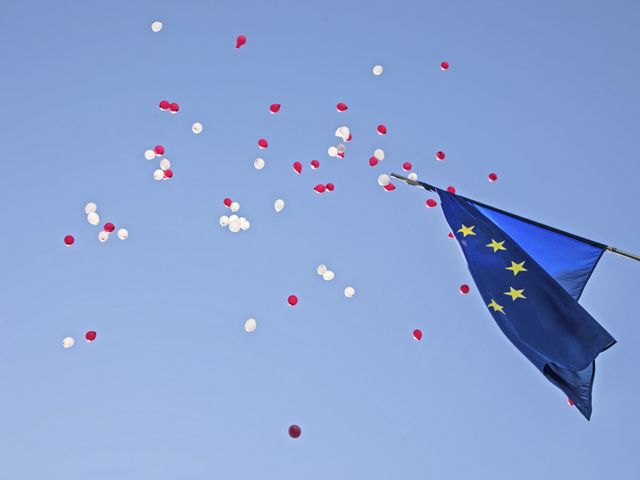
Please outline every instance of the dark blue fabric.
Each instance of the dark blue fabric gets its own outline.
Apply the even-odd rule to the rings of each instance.
[[[445,216],[463,250],[471,274],[484,301],[499,327],[509,339],[546,377],[569,397],[588,420],[592,411],[591,393],[595,369],[595,357],[615,343],[615,339],[602,327],[552,275],[513,238],[471,203],[460,197],[438,189]],[[535,243],[536,252],[547,261],[554,256],[546,250],[561,249],[562,241]],[[518,230],[519,241],[526,243],[523,232],[527,230],[522,228]],[[566,271],[571,271],[571,265],[565,264]]]

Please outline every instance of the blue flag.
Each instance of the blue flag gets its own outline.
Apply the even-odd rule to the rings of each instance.
[[[465,255],[470,272],[485,303],[499,327],[509,339],[551,382],[562,390],[586,418],[590,419],[592,408],[592,389],[595,371],[595,358],[617,341],[577,302],[592,272],[606,247],[557,231],[444,191],[437,189],[445,216]]]

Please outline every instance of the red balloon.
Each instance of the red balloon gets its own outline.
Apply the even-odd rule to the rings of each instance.
[[[313,160],[310,162],[312,170],[313,169],[315,169],[319,168],[320,164],[321,163],[317,160]]]
[[[378,163],[379,162],[377,158],[375,156],[371,156],[369,160],[369,164],[371,167],[375,167]]]
[[[107,222],[109,223],[105,223],[103,229],[105,232],[112,233],[115,229],[115,227],[113,223]]]
[[[343,158],[344,158],[345,154],[344,152],[338,152],[337,155],[338,157]]]
[[[413,338],[417,341],[421,340],[423,335],[421,330],[419,329],[415,329],[413,332]]]
[[[392,191],[396,189],[395,185],[391,183],[389,183],[383,187],[387,191]]]
[[[427,201],[426,199],[426,206],[430,208],[433,208],[437,206],[438,204],[436,200],[432,199],[428,199]]]
[[[327,183],[325,187],[327,188],[325,189],[331,192],[334,191],[335,187],[333,183]]]
[[[293,163],[293,167],[294,171],[298,174],[301,174],[302,170],[302,163],[298,161],[297,161]]]
[[[64,243],[68,246],[70,246],[74,244],[75,240],[75,238],[71,235],[66,235],[64,238]]]
[[[154,148],[154,153],[155,151],[156,155],[162,155],[165,153],[165,149],[163,146],[159,145],[158,145]]]
[[[172,178],[173,176],[173,171],[170,169],[166,169],[168,170],[164,170],[164,177],[167,178]]]
[[[169,109],[170,105],[170,102],[167,100],[163,100],[159,103],[159,107],[161,110],[165,110]]]
[[[288,433],[290,437],[296,439],[300,437],[301,433],[301,427],[297,425],[291,425],[288,430]]]
[[[297,305],[298,301],[298,297],[295,295],[290,295],[288,298],[288,303],[290,306],[294,306]]]
[[[350,133],[346,140],[348,142],[350,142],[352,139],[352,134]]]
[[[448,192],[454,194],[456,193],[456,190],[454,186],[448,186],[447,189]]]
[[[453,232],[449,232],[448,235],[448,237],[452,239],[455,238]]]
[[[315,191],[320,194],[324,193],[326,190],[326,189],[325,185],[321,184],[319,184],[314,187],[314,189]]]
[[[412,168],[412,164],[410,162],[407,162],[403,163],[403,170],[408,171],[410,171]]]
[[[442,61],[440,65],[441,70],[445,71],[448,70],[449,66],[449,63],[446,61]]]
[[[243,46],[246,42],[247,41],[246,36],[242,35],[239,35],[236,40],[236,49],[237,49]]]
[[[575,404],[573,400],[569,398],[567,398],[567,399],[569,406],[574,406]]]
[[[178,104],[176,103],[171,103],[169,106],[169,108],[170,112],[174,113],[178,112],[180,108]]]
[[[385,125],[381,124],[377,126],[377,133],[381,135],[386,135],[387,131],[387,129]]]
[[[464,295],[468,294],[470,292],[470,288],[469,285],[465,284],[462,284],[459,288],[460,293]]]
[[[259,148],[264,149],[265,149],[268,147],[268,143],[266,139],[262,138],[258,140],[258,144]]]
[[[271,104],[269,108],[270,112],[270,113],[274,114],[278,113],[281,107],[281,104]]]
[[[225,198],[223,202],[226,207],[230,207],[233,202],[232,203],[232,199],[227,197],[228,198]]]
[[[342,112],[348,110],[348,106],[344,103],[341,102],[336,105],[336,107],[337,111]]]
[[[496,173],[490,173],[488,176],[488,180],[491,182],[496,182],[498,179],[498,177]]]
[[[93,342],[96,338],[97,334],[95,331],[87,331],[85,335],[85,339],[89,342]]]
[[[446,155],[444,151],[439,151],[437,152],[436,153],[436,159],[440,161],[444,160]]]

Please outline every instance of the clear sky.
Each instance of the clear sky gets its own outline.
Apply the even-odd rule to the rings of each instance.
[[[640,264],[606,254],[580,301],[619,342],[598,359],[592,422],[587,422],[499,331],[475,289],[463,297],[457,287],[472,280],[439,210],[424,207],[429,193],[404,185],[385,193],[376,178],[410,160],[420,179],[444,187],[452,184],[464,195],[620,248],[640,251],[637,205],[640,85],[639,6],[635,1],[284,1],[4,1],[0,3],[2,183],[0,187],[0,282],[2,346],[0,350],[0,479],[138,480],[263,479],[568,479],[632,478],[637,474],[640,380],[640,326],[637,316]],[[100,243],[82,208],[96,201],[101,219],[129,229],[129,239]],[[217,224],[227,196],[239,201],[252,229],[234,235]],[[144,160],[144,150],[162,143],[176,173],[170,182],[155,182],[151,176],[158,162]],[[343,160],[326,156],[338,126],[348,125],[354,135]],[[318,263],[328,264],[337,277],[326,283],[315,272]],[[387,158],[375,169],[367,165],[374,148],[383,148]],[[156,108],[162,98],[181,104],[175,116]],[[335,192],[316,196],[312,186],[335,182]],[[303,428],[299,440],[288,438],[287,427],[295,422]],[[257,331],[248,335],[242,326],[248,317],[257,318]],[[82,339],[90,328],[99,334],[92,345]],[[72,249],[62,245],[67,232],[77,237]],[[252,167],[257,155],[267,160],[262,172]],[[281,214],[272,209],[277,197],[287,201]],[[300,177],[290,169],[296,159],[305,165]],[[243,49],[234,49],[239,33],[249,38]],[[294,309],[285,302],[291,292],[301,299]],[[379,122],[389,127],[385,138],[374,133]],[[63,349],[63,337],[75,336],[75,347]],[[267,137],[271,147],[259,152],[256,141]],[[201,135],[190,132],[195,120],[205,125]],[[283,105],[278,116],[267,111],[274,101]],[[165,23],[159,34],[149,28],[155,19]],[[413,328],[424,330],[422,342],[412,340]],[[386,68],[379,78],[370,73],[376,63]],[[342,294],[348,284],[357,290],[353,299]],[[350,106],[344,114],[334,110],[340,100]],[[444,162],[434,160],[437,149],[448,153]],[[312,172],[309,160],[319,159],[322,167]],[[486,181],[490,171],[500,175],[496,184]],[[442,59],[451,62],[447,73],[438,69]]]

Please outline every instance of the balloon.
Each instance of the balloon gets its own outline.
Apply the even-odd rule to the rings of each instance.
[[[250,318],[244,322],[244,328],[247,333],[251,333],[255,331],[257,324],[255,319],[254,318]]]
[[[156,180],[162,180],[164,177],[164,171],[160,169],[156,169],[153,173],[153,178]]]
[[[374,156],[377,160],[381,161],[384,160],[385,156],[384,151],[381,149],[376,149],[374,152]]]
[[[274,208],[276,212],[278,212],[282,211],[285,205],[285,204],[284,200],[280,199],[277,199],[274,203]]]
[[[144,152],[144,156],[146,160],[151,160],[155,158],[156,156],[155,152],[152,150],[149,149]]]
[[[344,291],[344,295],[348,298],[352,298],[355,294],[355,290],[353,287],[347,286]]]
[[[448,192],[454,194],[456,193],[456,190],[454,186],[448,186],[447,189]]]
[[[325,186],[326,190],[331,192],[334,191],[335,187],[333,183],[327,183]]]
[[[377,126],[377,133],[380,135],[386,135],[387,133],[387,129],[385,125],[381,124]]]
[[[94,331],[89,331],[85,333],[85,338],[87,342],[92,342],[96,339],[97,335],[98,334]]]
[[[268,147],[268,143],[266,139],[261,138],[261,139],[258,140],[258,145],[260,149],[265,149]]]
[[[76,239],[72,236],[74,235],[67,235],[64,237],[64,241],[65,245],[70,246],[74,244],[75,240]]]
[[[169,109],[170,105],[169,101],[165,100],[163,100],[159,103],[159,107],[161,110],[165,110]]]
[[[449,63],[446,61],[442,61],[440,65],[441,70],[444,71],[448,70],[449,66]]]
[[[444,160],[446,155],[444,151],[439,151],[437,152],[436,153],[436,159],[440,161]]]
[[[226,207],[230,207],[233,202],[232,203],[232,199],[227,197],[227,198],[224,199],[223,202]]]
[[[337,148],[333,146],[332,146],[328,148],[328,155],[332,157],[336,157],[338,152]]]
[[[156,155],[163,155],[165,152],[165,148],[161,145],[157,145],[154,149],[155,156]]]
[[[567,398],[568,405],[570,406],[574,406],[575,404],[573,400],[569,398]]]
[[[377,65],[373,67],[373,74],[376,76],[378,76],[382,74],[384,69],[383,70],[383,66],[379,65]]]
[[[219,224],[223,227],[227,227],[229,223],[229,217],[225,215],[222,215],[219,220]]]
[[[318,275],[324,275],[324,274],[327,270],[327,269],[326,265],[322,264],[321,264],[317,267],[317,271]]]
[[[162,170],[166,170],[170,169],[171,165],[170,161],[168,159],[164,158],[160,161],[160,163],[159,165]]]
[[[173,171],[170,169],[166,169],[168,170],[164,170],[163,173],[165,178],[169,179],[173,177]]]
[[[291,425],[288,430],[288,433],[290,437],[296,439],[300,437],[301,433],[301,428],[297,425]]]
[[[230,206],[230,210],[235,213],[236,212],[240,209],[240,204],[237,202],[232,202]]]
[[[294,171],[298,174],[301,174],[302,170],[302,163],[298,161],[297,161],[293,163],[293,167]]]
[[[344,153],[345,149],[345,145],[344,144],[340,144],[336,146],[337,152],[338,154],[343,153]]]
[[[239,35],[236,40],[236,49],[238,49],[244,45],[245,45],[247,40],[245,35]]]
[[[156,33],[160,31],[162,31],[161,30],[163,26],[162,22],[158,21],[154,21],[151,25],[151,27],[152,31]]]
[[[422,331],[419,329],[415,329],[413,332],[413,338],[417,341],[421,340],[422,338]]]
[[[195,134],[200,134],[203,130],[203,126],[200,122],[196,122],[192,124],[192,132]]]
[[[97,208],[97,206],[95,203],[91,202],[86,204],[84,210],[86,214],[90,214],[96,212]]]
[[[281,107],[281,104],[271,104],[269,108],[271,114],[275,114],[278,113]]]
[[[448,234],[448,237],[452,239],[456,238],[455,237],[453,233],[453,232],[450,231]]]
[[[379,185],[383,186],[383,187],[389,184],[391,180],[390,176],[386,174],[381,174],[380,176],[379,174],[378,181]]]
[[[312,170],[313,169],[315,169],[319,168],[320,164],[321,163],[317,160],[313,160],[310,162]]]
[[[403,165],[403,170],[408,171],[410,171],[412,168],[412,164],[409,162],[404,162]]]
[[[90,224],[95,226],[99,224],[100,218],[99,220],[99,216],[96,212],[92,212],[87,215],[87,220]]]
[[[245,218],[244,217],[240,217],[239,221],[240,223],[240,228],[244,231],[245,231],[249,230],[250,226],[250,222]]]
[[[336,107],[337,111],[342,112],[348,110],[348,106],[344,103],[341,102],[336,105]]]
[[[378,163],[378,159],[376,157],[372,156],[369,160],[369,164],[371,167],[375,167]]]
[[[118,238],[121,240],[126,240],[128,237],[128,230],[124,228],[120,228],[117,233]]]
[[[335,277],[335,273],[329,269],[322,274],[324,280],[326,281],[330,281],[334,279]]]
[[[241,229],[241,224],[239,220],[240,219],[237,219],[233,221],[230,221],[229,226],[229,230],[234,233],[236,233],[240,231]]]
[[[115,227],[113,223],[107,222],[102,229],[108,233],[110,233],[114,231]]]
[[[74,338],[72,337],[65,337],[63,340],[63,347],[66,348],[70,348],[74,346],[75,342]]]
[[[426,206],[430,208],[433,208],[437,206],[438,204],[436,200],[432,199],[428,199],[427,201],[426,199]]]
[[[236,214],[229,216],[229,221],[230,223],[235,221],[240,219],[239,218],[238,215],[234,215]]]
[[[470,292],[470,288],[469,285],[465,284],[462,284],[459,288],[460,293],[464,295],[468,294]]]
[[[344,151],[338,151],[337,155],[335,156],[342,158],[344,158],[345,154],[344,155]]]
[[[346,139],[347,142],[350,142],[352,139],[352,135],[350,132],[348,136]]]
[[[320,194],[324,193],[326,189],[325,185],[319,184],[314,187],[314,189],[315,191]]]
[[[254,167],[259,170],[263,169],[265,166],[265,160],[262,158],[259,157],[254,160]]]
[[[384,189],[387,191],[392,191],[396,189],[395,185],[391,183],[388,183],[390,184],[384,186]]]
[[[178,104],[176,103],[172,103],[169,105],[169,109],[171,113],[176,113],[178,112],[180,108]]]
[[[496,182],[498,179],[498,177],[496,173],[490,173],[488,176],[488,180],[491,182]]]
[[[98,237],[99,241],[102,243],[106,242],[107,241],[109,237],[109,233],[103,230],[99,232]]]
[[[416,181],[418,179],[418,175],[414,172],[410,172],[407,176],[408,179],[414,181]]]
[[[293,306],[297,305],[298,301],[298,297],[295,295],[290,295],[287,300],[289,305],[292,306]]]
[[[349,136],[350,136],[350,132],[349,128],[345,126],[340,126],[336,131],[334,136],[339,137],[346,141]]]

